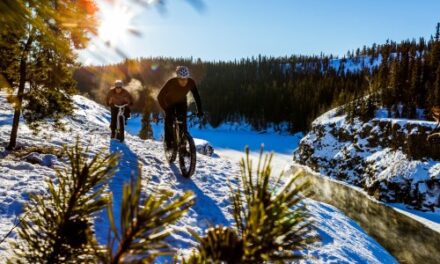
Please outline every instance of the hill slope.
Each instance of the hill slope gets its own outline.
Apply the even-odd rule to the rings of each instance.
[[[298,162],[312,168],[320,173],[349,183],[363,188],[378,199],[386,202],[405,203],[422,210],[436,210],[440,205],[440,148],[430,145],[426,140],[426,136],[434,127],[436,123],[427,121],[385,118],[377,117],[367,122],[363,122],[357,119],[350,123],[344,114],[335,109],[323,115],[314,121],[312,129],[302,140],[294,158]]]

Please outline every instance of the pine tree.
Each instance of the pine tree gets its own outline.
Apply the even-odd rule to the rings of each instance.
[[[174,193],[166,190],[154,190],[148,195],[142,194],[141,176],[140,169],[136,179],[124,185],[121,204],[120,229],[116,227],[111,201],[111,195],[108,191],[108,181],[116,173],[118,161],[118,154],[104,155],[100,152],[95,156],[90,157],[88,149],[83,149],[78,143],[73,147],[66,147],[64,152],[67,156],[69,161],[68,168],[56,171],[56,179],[47,179],[48,191],[44,194],[31,194],[29,202],[25,205],[24,214],[20,223],[18,232],[19,240],[12,243],[14,254],[7,262],[12,263],[46,263],[50,264],[65,263],[151,263],[158,255],[171,255],[175,253],[165,241],[172,231],[171,225],[184,215],[194,203],[194,195],[188,191],[179,197],[175,197]],[[92,227],[94,216],[107,206],[110,226],[107,248],[98,244]]]
[[[440,106],[440,64],[439,64],[434,74],[435,78],[435,80],[432,89],[431,89],[432,91],[430,95],[431,95],[429,102],[430,102],[431,107],[436,106]]]
[[[267,155],[263,161],[261,152],[255,175],[249,155],[249,149],[246,149],[246,159],[241,160],[241,175],[238,180],[242,185],[237,188],[231,187],[231,197],[235,224],[234,228],[230,227],[226,228],[221,226],[208,229],[205,236],[201,237],[192,232],[200,244],[188,259],[184,260],[183,263],[240,263],[287,262],[303,258],[299,251],[307,248],[309,244],[313,243],[318,239],[310,234],[311,226],[305,206],[300,204],[303,197],[308,194],[309,182],[302,180],[303,172],[298,172],[286,181],[283,187],[279,188],[283,180],[283,172],[272,184],[271,177],[271,164],[272,155]]]
[[[436,42],[440,41],[440,23],[437,23],[436,28],[435,40]]]
[[[141,196],[142,182],[140,171],[138,177],[131,182],[124,185],[123,189],[120,220],[120,230],[117,229],[114,219],[111,203],[108,208],[108,212],[111,229],[110,238],[105,256],[101,259],[103,263],[109,263],[113,264],[122,263],[153,263],[156,257],[167,255],[171,256],[175,253],[165,240],[170,235],[173,230],[170,226],[183,216],[194,203],[195,196],[189,191],[185,192],[182,196],[172,199],[174,193],[166,190],[157,190],[144,197]]]
[[[144,110],[142,114],[141,127],[141,129],[139,133],[139,137],[144,140],[153,138],[153,131],[151,125],[151,117],[153,110],[154,103],[154,99],[151,97],[150,93],[147,93],[145,103]]]
[[[423,100],[425,92],[424,91],[424,87],[422,84],[422,63],[420,58],[416,58],[413,67],[412,66],[411,79],[410,77],[411,82],[410,84],[408,101],[410,112],[410,118],[414,118],[415,116],[415,112],[417,107],[423,107]]]
[[[150,119],[151,113],[147,112],[144,112],[142,116],[141,125],[141,129],[139,133],[139,138],[143,139],[144,140],[149,139],[153,139],[153,131],[151,125],[151,121]]]
[[[83,149],[77,141],[75,146],[64,149],[69,161],[69,168],[57,171],[55,180],[47,179],[48,192],[44,194],[31,194],[30,200],[24,207],[24,216],[19,227],[18,233],[20,240],[13,243],[14,255],[9,262],[18,263],[76,263],[80,261],[84,263],[95,263],[103,249],[98,245],[92,229],[93,220],[92,216],[106,207],[110,198],[106,191],[106,185],[109,179],[116,171],[118,159],[117,155],[105,155],[99,154],[92,158],[88,159],[88,149]]]
[[[72,104],[70,96],[75,90],[72,72],[75,58],[73,48],[84,48],[88,40],[87,34],[96,32],[96,22],[95,15],[97,8],[92,0],[65,1],[55,0],[33,1],[25,0],[0,3],[0,12],[2,16],[2,28],[0,32],[0,51],[5,59],[0,65],[0,75],[10,94],[10,101],[14,107],[14,116],[8,149],[15,149],[21,112],[27,122],[35,125],[47,117],[56,120],[72,111]]]

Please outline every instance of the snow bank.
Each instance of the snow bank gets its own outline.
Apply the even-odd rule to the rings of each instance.
[[[308,168],[294,164],[291,168],[291,172],[301,169],[306,172],[307,178],[312,184],[312,187],[315,194],[313,198],[326,203],[332,204],[354,219],[371,235],[387,248],[395,256],[403,263],[436,263],[440,257],[440,253],[437,248],[440,241],[440,224],[434,223],[426,219],[422,220],[417,216],[393,207],[378,201],[370,196],[363,190],[348,184],[313,172]],[[384,258],[383,263],[390,262]]]
[[[312,168],[322,174],[364,188],[371,195],[384,202],[404,203],[421,210],[434,210],[440,206],[440,148],[433,146],[426,141],[426,137],[435,126],[434,122],[427,121],[385,118],[375,118],[365,123],[355,119],[351,124],[338,108],[326,113],[314,121],[311,131],[301,140],[300,145],[294,156],[295,160]]]
[[[207,141],[202,139],[194,138],[194,142],[196,147],[197,152],[203,155],[210,156],[212,156],[214,153],[214,149],[212,145]]]

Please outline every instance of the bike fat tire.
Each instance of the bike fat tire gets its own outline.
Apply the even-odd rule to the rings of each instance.
[[[182,135],[181,143],[179,149],[179,163],[181,171],[183,177],[189,178],[193,175],[195,171],[196,161],[196,149],[193,138],[186,132],[185,131]]]

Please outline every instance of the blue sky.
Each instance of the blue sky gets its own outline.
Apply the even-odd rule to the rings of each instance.
[[[129,57],[164,56],[201,58],[205,60],[228,60],[261,54],[276,56],[296,54],[332,54],[341,56],[349,50],[375,43],[383,43],[388,39],[399,41],[407,38],[430,37],[434,32],[436,23],[440,21],[440,0],[411,0],[298,0],[203,0],[204,5],[202,9],[193,6],[184,0],[166,0],[166,12],[154,7],[146,8],[129,1],[118,1],[117,10],[124,10],[123,15],[131,17],[125,22],[143,34],[140,38],[125,32],[115,33],[120,23],[114,25],[116,15],[104,17],[115,7],[98,0],[101,7],[103,21],[111,30],[106,35],[112,34],[112,45],[116,46]],[[116,62],[123,59],[95,40],[87,51],[81,51],[81,62],[98,64]]]

